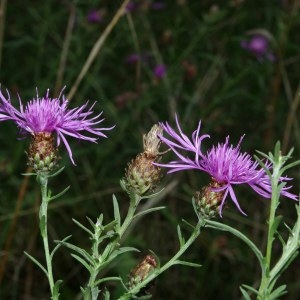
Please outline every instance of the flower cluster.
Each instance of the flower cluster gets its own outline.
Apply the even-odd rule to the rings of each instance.
[[[92,117],[94,104],[88,107],[88,102],[79,107],[68,109],[68,101],[61,93],[58,98],[50,98],[48,89],[44,97],[39,97],[38,92],[35,98],[27,103],[24,107],[20,98],[19,99],[20,110],[17,110],[12,104],[8,91],[6,98],[0,90],[0,121],[11,120],[16,123],[20,130],[21,134],[29,134],[40,143],[41,136],[48,140],[52,140],[53,134],[56,134],[56,145],[59,146],[62,141],[66,148],[71,161],[75,165],[72,155],[72,151],[68,142],[65,136],[70,136],[75,138],[92,142],[96,142],[98,137],[106,137],[103,131],[112,129],[114,127],[106,128],[98,126],[104,119],[101,118],[102,112]],[[42,147],[42,153],[47,152],[44,148],[45,144],[43,142]],[[33,146],[34,150],[37,147],[41,150],[41,143],[39,146]],[[89,133],[91,136],[86,135],[83,131]]]
[[[177,132],[167,123],[161,125],[164,131],[169,137],[161,136],[161,140],[170,148],[177,157],[177,159],[168,163],[157,163],[160,167],[165,167],[170,169],[168,173],[191,169],[196,169],[209,174],[212,179],[213,184],[210,184],[212,192],[219,192],[222,196],[218,208],[220,215],[222,214],[222,210],[228,194],[236,206],[241,213],[245,214],[240,206],[232,186],[243,184],[247,184],[257,193],[263,197],[267,198],[271,198],[272,189],[270,180],[264,169],[260,167],[258,162],[253,160],[249,153],[241,153],[240,146],[244,136],[241,137],[237,146],[234,146],[229,143],[229,137],[226,138],[225,142],[212,147],[205,153],[202,152],[201,147],[202,141],[210,136],[206,134],[200,135],[201,122],[199,122],[198,128],[193,132],[191,140],[182,130],[176,115]],[[290,187],[283,186],[282,195],[295,200],[298,198],[288,191]],[[186,156],[186,152],[191,152],[193,157]],[[267,168],[271,169],[271,164],[267,163]],[[282,178],[283,182],[290,178]]]

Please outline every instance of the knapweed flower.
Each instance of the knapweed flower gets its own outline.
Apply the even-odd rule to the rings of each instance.
[[[251,53],[260,61],[264,60],[262,59],[267,59],[271,61],[274,61],[275,57],[270,48],[270,39],[267,34],[255,33],[250,36],[248,40],[245,40],[241,41],[241,47],[247,50]]]
[[[125,8],[127,12],[132,12],[138,9],[138,4],[133,1],[129,1]]]
[[[166,67],[164,64],[159,64],[155,66],[153,72],[154,76],[158,79],[160,79],[164,77],[166,73],[167,68]]]
[[[162,125],[165,133],[169,135],[172,139],[162,136],[161,139],[176,155],[178,160],[164,164],[158,163],[159,166],[171,169],[168,173],[191,169],[197,169],[206,172],[212,179],[211,188],[212,192],[219,192],[221,196],[219,205],[217,208],[221,216],[224,204],[228,194],[236,206],[241,213],[246,214],[242,211],[232,186],[242,184],[247,184],[258,194],[266,198],[270,198],[272,192],[270,180],[264,169],[260,167],[258,162],[254,161],[248,153],[241,153],[240,146],[244,136],[241,137],[237,146],[229,145],[229,137],[227,137],[225,143],[221,143],[213,147],[204,154],[201,150],[201,142],[209,135],[199,135],[201,122],[199,122],[198,128],[193,132],[191,141],[182,131],[176,116],[176,121],[179,134],[167,123]],[[290,187],[284,187],[281,194],[295,200],[298,198],[287,191]],[[182,154],[182,150],[192,152],[195,156],[191,158]],[[290,178],[281,178],[282,182]],[[267,168],[271,168],[270,164],[267,164]],[[216,203],[212,203],[216,207]],[[218,200],[218,197],[213,198]]]
[[[93,9],[90,11],[89,12],[87,16],[87,21],[90,23],[101,23],[103,20],[103,18],[106,12],[104,9],[96,10],[97,9]]]
[[[162,10],[166,8],[166,3],[165,3],[162,1],[154,1],[151,6],[152,9],[155,10]]]
[[[125,62],[128,64],[137,64],[141,59],[141,55],[136,53],[133,53],[129,55],[125,58]]]
[[[68,101],[61,93],[58,98],[50,98],[48,89],[44,97],[39,97],[38,93],[35,99],[28,102],[24,108],[21,100],[19,97],[20,109],[18,110],[12,105],[9,94],[7,92],[7,99],[0,90],[0,121],[11,120],[16,123],[20,130],[20,134],[30,134],[34,139],[38,139],[40,144],[40,139],[42,136],[46,140],[51,140],[53,135],[56,134],[56,145],[59,146],[62,140],[66,148],[71,161],[75,165],[72,155],[72,151],[66,138],[67,135],[75,138],[92,142],[96,142],[98,137],[107,137],[102,131],[110,130],[114,127],[107,128],[99,127],[99,125],[104,119],[101,118],[102,112],[92,117],[94,104],[88,107],[88,102],[79,107],[68,109]],[[44,143],[38,145],[41,149],[43,156],[45,152]],[[84,132],[90,134],[91,136],[86,135]]]

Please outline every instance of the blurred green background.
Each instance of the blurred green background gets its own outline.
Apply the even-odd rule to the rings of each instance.
[[[132,1],[109,34],[103,45],[95,54],[92,62],[73,95],[70,93],[92,49],[118,11],[123,2],[118,0],[95,1],[89,0],[67,1],[1,0],[0,44],[1,60],[0,82],[2,91],[8,90],[14,103],[18,106],[18,95],[25,102],[35,97],[37,88],[41,97],[49,87],[51,96],[57,96],[65,85],[64,94],[70,96],[70,107],[96,101],[95,112],[104,111],[104,126],[117,126],[96,144],[69,139],[77,166],[72,165],[65,150],[61,148],[62,164],[66,166],[65,171],[49,183],[55,194],[70,185],[70,191],[49,206],[49,236],[52,241],[72,234],[72,242],[88,249],[90,242],[85,234],[72,221],[72,217],[87,225],[86,215],[94,220],[103,212],[107,223],[112,219],[112,194],[117,195],[123,214],[128,206],[128,198],[118,185],[128,162],[142,151],[142,137],[157,121],[167,121],[174,125],[174,113],[178,114],[183,130],[191,133],[202,119],[202,132],[211,134],[211,142],[223,142],[228,134],[233,143],[237,143],[241,135],[246,134],[241,150],[253,153],[257,150],[271,152],[276,141],[281,140],[284,153],[294,146],[294,159],[299,157],[299,98],[300,28],[299,1],[254,0],[210,1],[173,0],[165,1]],[[24,249],[38,259],[43,257],[37,217],[40,197],[39,188],[33,177],[21,176],[27,170],[25,153],[29,140],[18,140],[18,131],[12,122],[2,122],[0,132],[0,299],[50,299],[46,277],[23,254]],[[255,285],[259,279],[259,267],[252,253],[239,241],[230,235],[206,229],[184,258],[204,266],[196,269],[178,266],[159,276],[153,291],[153,299],[241,299],[239,288],[241,284]],[[166,176],[162,184],[168,192],[162,197],[144,205],[164,205],[167,209],[146,216],[133,225],[125,244],[139,248],[142,253],[124,255],[104,275],[120,275],[126,280],[128,272],[151,249],[164,261],[178,249],[176,226],[185,219],[193,223],[195,218],[191,203],[193,192],[200,189],[210,178],[201,177],[195,170]],[[266,236],[265,227],[269,201],[260,198],[246,187],[238,187],[236,192],[247,217],[241,216],[230,200],[222,222],[236,226],[264,250]],[[54,258],[55,277],[64,279],[61,299],[81,299],[79,287],[84,285],[88,275],[71,256],[68,249],[61,248]],[[284,274],[282,281],[287,283],[289,293],[285,299],[298,299],[300,289],[299,258]],[[288,225],[295,219],[294,202],[284,198],[279,209]],[[250,40],[258,36],[265,38],[266,46],[261,53],[255,52]],[[298,193],[299,173],[296,167],[289,176],[293,177],[294,192]],[[121,287],[113,283],[106,285],[116,299]]]

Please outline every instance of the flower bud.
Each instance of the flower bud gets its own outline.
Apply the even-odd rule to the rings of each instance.
[[[163,130],[162,126],[155,124],[148,133],[143,136],[143,140],[144,152],[151,156],[156,157],[158,157],[160,154],[159,150],[161,143],[159,136],[163,134]]]
[[[125,176],[126,182],[126,187],[130,190],[134,191],[136,194],[141,195],[145,194],[148,191],[154,189],[160,180],[161,176],[161,168],[155,165],[153,165],[154,159],[153,157],[148,155],[148,154],[144,152],[137,155],[137,157],[128,164],[128,169],[127,167]]]
[[[220,213],[220,206],[224,195],[224,191],[217,191],[213,189],[218,189],[223,186],[215,181],[212,181],[211,183],[201,189],[200,193],[198,190],[195,194],[195,200],[200,216],[210,219],[214,217],[218,214]]]
[[[59,158],[57,154],[58,151],[55,145],[54,136],[49,133],[41,132],[34,135],[33,136],[31,143],[29,146],[28,159],[28,165],[32,167],[36,172],[49,172],[56,168]]]
[[[147,255],[137,266],[130,271],[128,284],[127,285],[129,289],[132,289],[137,285],[146,279],[156,267],[157,263],[155,257],[152,255]],[[140,296],[149,294],[149,291],[153,285],[153,282],[149,282],[145,287],[141,289],[138,295]]]
[[[139,195],[142,195],[149,191],[154,190],[161,178],[161,168],[153,164],[153,162],[157,162],[160,158],[160,154],[159,149],[161,142],[158,135],[162,135],[162,127],[159,125],[154,125],[149,132],[143,136],[144,152],[137,155],[137,157],[130,162],[126,170],[125,176],[126,188],[134,192]]]

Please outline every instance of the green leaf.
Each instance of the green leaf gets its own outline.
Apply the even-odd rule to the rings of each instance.
[[[105,277],[107,278],[102,278],[96,281],[95,281],[94,285],[96,285],[96,286],[104,282],[111,281],[120,281],[121,283],[122,279],[119,277]]]
[[[54,241],[61,244],[74,251],[82,256],[90,265],[94,265],[95,262],[91,255],[85,250],[78,247],[70,243],[67,243],[63,241]]]
[[[155,211],[161,210],[166,208],[165,206],[161,206],[159,207],[155,207],[147,209],[143,211],[137,212],[139,213],[135,214],[134,218],[139,217],[143,215],[145,215]]]
[[[65,168],[63,165],[63,167],[56,171],[56,172],[49,175],[50,174],[47,175],[49,179],[50,178],[56,176],[61,173],[64,169]]]
[[[45,215],[42,215],[40,218],[39,226],[40,228],[40,232],[42,237],[45,238],[46,234],[46,219]]]
[[[56,242],[58,243],[52,251],[50,255],[51,255],[51,261],[55,253],[62,245],[60,242],[63,242],[67,241],[68,239],[72,237],[72,235],[70,235],[68,236],[61,241],[59,242],[55,241]]]
[[[93,236],[93,232],[91,231],[83,225],[78,221],[76,219],[72,218],[72,221],[78,226],[85,231],[91,236]]]
[[[48,273],[45,267],[32,256],[26,252],[24,250],[24,254],[32,261],[44,272],[47,277],[48,277]]]
[[[254,288],[248,285],[243,284],[242,287],[245,288],[251,292],[256,295],[258,295],[258,291]],[[241,290],[241,287],[240,288]]]
[[[262,167],[269,177],[273,176],[272,175],[270,170],[266,166],[260,158],[255,155],[254,156],[255,160],[258,162],[261,167]],[[256,152],[257,152],[262,156],[266,158],[266,159],[272,161],[270,162],[274,163],[270,158],[269,156],[261,152],[256,150]]]
[[[245,300],[251,300],[251,299],[248,293],[241,287],[240,288],[240,289],[242,293]]]
[[[118,232],[121,226],[121,220],[119,208],[118,202],[114,194],[113,196],[113,200],[114,216],[114,220],[116,221],[115,230]]]
[[[179,260],[175,260],[173,264],[174,265],[182,265],[191,267],[195,267],[198,268],[203,266],[201,265],[196,263],[184,261]]]
[[[128,252],[133,252],[131,251],[140,252],[138,249],[131,247],[122,247],[118,249],[113,251],[109,256],[107,260],[102,264],[102,266],[105,265],[109,264],[111,261],[121,254]],[[104,257],[104,254],[103,255]]]
[[[36,173],[21,173],[21,175],[26,176],[35,176],[38,174]]]
[[[51,201],[58,198],[63,195],[69,190],[70,186],[68,186],[68,187],[64,189],[64,190],[59,193],[55,195],[50,197],[48,200],[49,203]]]
[[[182,219],[182,222],[186,225],[188,225],[185,227],[188,227],[186,228],[192,232],[195,230],[195,226],[190,223],[184,219]]]
[[[92,268],[84,259],[79,256],[75,254],[71,253],[71,256],[75,258],[78,261],[88,270],[91,275],[92,272]]]
[[[271,299],[280,299],[280,297],[287,293],[286,287],[287,287],[286,285],[282,285],[280,286],[271,293],[270,298]]]
[[[272,225],[271,226],[271,233],[273,237],[274,235],[277,231],[277,229],[280,223],[281,223],[282,217],[283,216],[276,216],[274,219],[274,221]]]
[[[180,245],[180,249],[185,243],[185,240],[182,235],[180,226],[178,224],[177,228],[177,232]]]
[[[277,237],[278,239],[281,243],[282,247],[285,247],[286,245],[286,244],[282,236],[278,231],[277,233]]]
[[[128,192],[126,185],[126,183],[124,179],[122,179],[120,180],[120,184],[121,188],[125,191]]]
[[[275,145],[274,152],[274,154],[275,158],[279,158],[280,155],[281,157],[281,146],[280,141],[277,141]]]
[[[141,199],[149,199],[154,198],[160,194],[164,189],[163,187],[162,189],[155,193],[148,195],[142,196]]]
[[[110,300],[110,294],[108,290],[105,290],[104,295],[104,300]]]
[[[299,164],[300,164],[300,160],[298,160],[296,161],[291,163],[287,165],[282,168],[282,172],[284,172],[289,169]]]
[[[98,296],[100,291],[98,287],[97,286],[89,288],[91,289],[92,299],[98,299]]]
[[[248,237],[243,234],[238,230],[232,227],[225,224],[210,220],[206,220],[206,227],[229,232],[237,237],[246,243],[247,245],[253,252],[256,256],[259,262],[262,272],[266,271],[265,270],[265,261],[263,256],[261,252],[257,247]]]
[[[57,280],[55,283],[55,284],[53,288],[52,295],[51,299],[58,299],[60,295],[59,290],[59,288],[61,284],[63,281],[61,280]]]
[[[120,247],[120,248],[112,252],[111,256],[115,257],[121,254],[128,252],[140,252],[137,248],[131,247]]]
[[[103,225],[103,230],[108,231],[106,230],[110,230],[114,228],[117,222],[117,220],[114,220],[112,221],[104,226]]]

